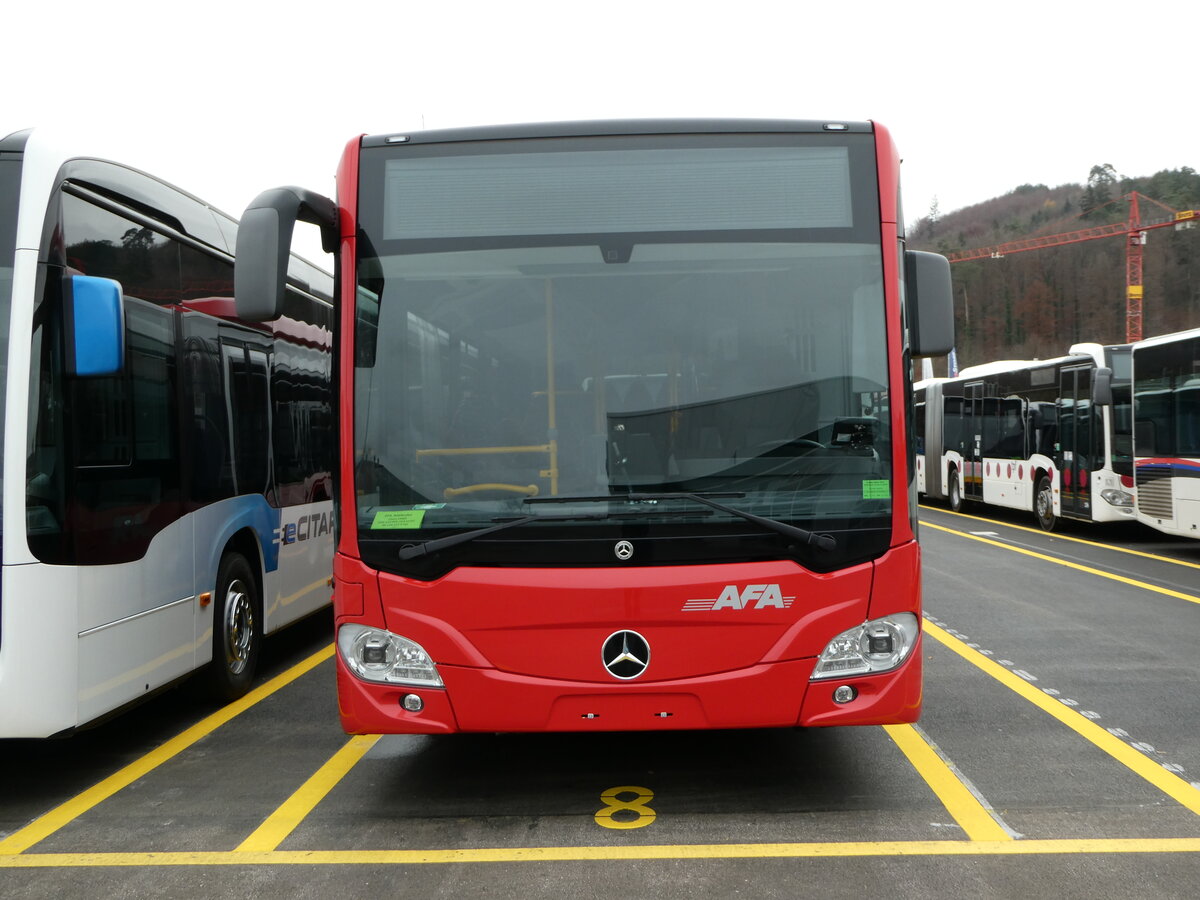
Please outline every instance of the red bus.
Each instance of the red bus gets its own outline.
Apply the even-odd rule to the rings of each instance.
[[[898,155],[887,130],[875,123],[723,120],[542,124],[357,137],[348,144],[339,168],[337,202],[295,187],[266,191],[248,207],[238,233],[236,294],[241,315],[268,320],[278,313],[290,236],[297,219],[320,225],[326,250],[336,251],[339,453],[335,610],[339,706],[348,733],[411,733],[691,729],[897,723],[917,720],[922,698],[920,566],[910,425],[912,357],[948,352],[953,339],[949,266],[942,256],[905,251],[900,213]]]

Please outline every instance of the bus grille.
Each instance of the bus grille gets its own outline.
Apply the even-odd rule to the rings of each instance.
[[[1136,498],[1137,505],[1142,514],[1159,519],[1174,519],[1170,477],[1169,472],[1156,472],[1146,467],[1137,469]]]

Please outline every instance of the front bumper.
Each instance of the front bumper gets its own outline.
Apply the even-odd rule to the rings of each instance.
[[[338,657],[337,670],[341,721],[348,734],[426,734],[468,732],[540,732],[696,730],[809,726],[898,724],[917,721],[922,699],[921,639],[900,668],[883,674],[808,682],[815,660],[805,659],[758,665],[738,671],[682,680],[615,686],[527,677],[490,669],[442,665],[438,667],[447,687],[440,689],[363,682],[348,671]],[[834,690],[845,683],[857,690],[856,699],[840,704],[833,700]],[[408,693],[420,696],[424,704],[421,712],[407,712],[400,703]]]

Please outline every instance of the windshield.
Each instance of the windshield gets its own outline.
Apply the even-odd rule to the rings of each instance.
[[[1200,458],[1200,335],[1189,334],[1179,338],[1138,348],[1134,365],[1137,374],[1135,398],[1135,452],[1138,457],[1174,460]]]
[[[355,401],[356,487],[363,552],[400,570],[394,548],[515,519],[530,519],[446,552],[459,562],[506,565],[613,563],[612,540],[635,532],[655,542],[654,563],[793,556],[817,568],[836,564],[821,547],[801,546],[736,514],[671,494],[722,494],[725,507],[837,537],[838,563],[879,553],[888,543],[892,495],[882,263],[870,135],[776,137],[666,138],[597,141],[500,142],[502,149],[476,145],[368,150],[363,153]],[[663,495],[633,503],[618,499],[631,493]]]

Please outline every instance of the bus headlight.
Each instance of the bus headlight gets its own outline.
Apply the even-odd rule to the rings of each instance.
[[[355,675],[366,681],[444,687],[434,663],[424,649],[416,642],[381,629],[355,624],[344,624],[338,630],[338,648],[344,662]]]
[[[898,613],[870,621],[842,633],[833,638],[822,652],[811,676],[811,680],[879,673],[895,669],[907,659],[916,643],[919,632],[917,617],[911,613]]]
[[[1134,497],[1131,493],[1121,490],[1109,488],[1101,491],[1101,497],[1111,506],[1123,508],[1131,508],[1134,504]]]

